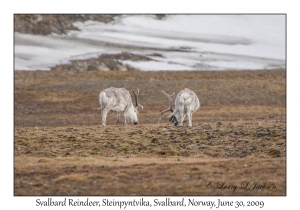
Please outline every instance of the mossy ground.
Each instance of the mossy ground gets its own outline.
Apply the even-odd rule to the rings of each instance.
[[[21,195],[286,195],[286,70],[245,71],[222,71],[176,72],[172,71],[144,72],[140,71],[120,72],[32,71],[15,71],[14,76],[14,125],[14,195]],[[115,125],[117,114],[109,114],[106,128],[101,125],[101,113],[99,109],[98,95],[102,90],[110,86],[140,89],[140,102],[145,108],[139,115],[139,125]],[[159,91],[164,90],[168,93],[177,92],[187,86],[199,96],[201,107],[193,116],[193,127],[188,129],[186,118],[183,127],[176,127],[166,119],[167,114],[160,116],[159,112],[168,107],[167,98]],[[229,185],[240,185],[243,181],[264,183],[277,186],[275,189],[239,190],[211,188],[207,187],[208,182],[224,182]]]

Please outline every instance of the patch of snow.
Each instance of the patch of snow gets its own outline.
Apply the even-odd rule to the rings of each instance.
[[[152,56],[153,61],[121,61],[143,70],[215,70],[238,69],[262,69],[279,68],[285,66],[285,15],[169,15],[160,21],[151,15],[123,15],[114,22],[106,24],[99,22],[88,21],[83,23],[79,22],[74,24],[81,31],[71,31],[66,35],[50,35],[46,36],[15,33],[15,70],[48,70],[53,66],[71,61],[69,60],[94,58],[105,53],[116,53],[127,52],[149,56],[154,53],[162,55],[162,57]]]

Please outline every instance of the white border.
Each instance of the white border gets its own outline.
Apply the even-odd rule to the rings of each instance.
[[[63,1],[59,0],[45,1],[30,0],[26,1],[16,0],[2,3],[1,10],[1,60],[3,65],[1,65],[1,98],[3,99],[1,105],[1,130],[4,134],[1,139],[1,169],[2,175],[0,181],[1,191],[1,208],[6,209],[19,209],[34,208],[36,197],[14,197],[13,194],[13,89],[13,14],[18,13],[125,13],[221,13],[287,13],[287,103],[287,165],[287,196],[275,197],[221,197],[222,199],[233,200],[252,200],[256,199],[265,201],[266,205],[263,209],[269,209],[291,207],[298,208],[296,193],[300,188],[297,178],[299,174],[298,159],[299,155],[299,139],[297,134],[298,124],[297,118],[299,115],[297,100],[299,96],[298,78],[299,72],[299,56],[296,52],[299,47],[299,12],[296,1],[263,1],[259,0],[243,1],[237,0],[229,1],[199,1],[195,0],[175,1],[170,0],[166,1],[157,0],[149,1],[124,1],[120,0],[100,1]],[[219,197],[201,197],[201,199],[215,200]]]

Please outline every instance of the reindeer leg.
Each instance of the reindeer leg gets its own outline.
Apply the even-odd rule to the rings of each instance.
[[[125,125],[127,125],[126,120],[126,115],[124,113],[124,121]]]
[[[106,120],[107,112],[108,114],[109,110],[105,109],[103,110],[102,111],[102,125],[105,126],[106,124]]]
[[[190,112],[187,113],[189,123],[188,126],[191,127],[192,127],[192,113]]]
[[[183,120],[184,122],[185,113],[184,115],[181,111],[180,115],[181,115],[179,123],[179,126],[183,126]]]
[[[116,126],[118,124],[120,116],[120,114],[121,113],[117,112],[117,119]]]
[[[182,124],[184,120],[187,114],[184,114],[184,116],[183,114]]]

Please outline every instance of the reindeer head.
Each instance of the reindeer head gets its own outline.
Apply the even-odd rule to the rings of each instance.
[[[135,125],[138,124],[138,116],[137,118],[138,110],[138,106],[139,108],[140,106],[143,111],[143,106],[138,103],[138,100],[139,90],[138,88],[136,93],[132,88],[133,93],[135,97],[135,104],[132,110],[131,108],[128,112],[128,115],[127,116],[130,121],[132,121]]]
[[[172,95],[168,95],[164,90],[160,91],[167,96],[169,103],[169,108],[161,112],[161,115],[168,111],[171,111],[172,113],[172,114],[168,116],[169,120],[169,121],[174,122],[175,126],[179,125],[178,124],[178,121],[176,117],[173,109],[172,98],[172,96],[176,93],[170,94]]]

